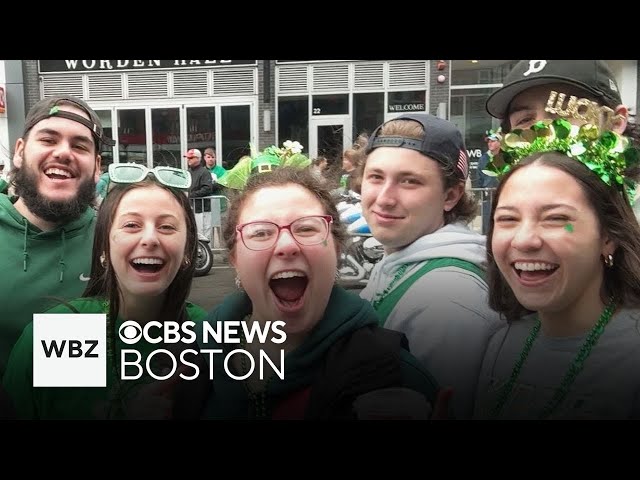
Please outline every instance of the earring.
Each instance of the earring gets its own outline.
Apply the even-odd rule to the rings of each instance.
[[[104,252],[100,255],[100,263],[102,267],[106,269],[106,256]]]
[[[340,273],[337,269],[335,273],[335,283],[337,283],[340,279]]]
[[[606,267],[611,268],[614,266],[614,262],[613,255],[611,254],[609,254],[604,257],[604,263]]]
[[[235,280],[235,284],[237,289],[242,291],[243,289],[240,278],[236,275]]]
[[[184,258],[182,266],[183,269],[187,269],[190,266],[191,262],[189,258],[185,257]]]

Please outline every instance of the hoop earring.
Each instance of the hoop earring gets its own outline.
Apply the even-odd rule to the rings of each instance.
[[[100,256],[100,263],[103,268],[106,269],[106,256],[104,251]]]
[[[240,278],[236,275],[235,280],[235,285],[238,290],[242,291],[243,289]]]
[[[613,255],[611,254],[607,254],[609,255],[604,256],[604,263],[606,267],[611,268],[614,266],[614,262]]]

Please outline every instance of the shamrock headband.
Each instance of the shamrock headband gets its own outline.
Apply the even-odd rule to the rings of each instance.
[[[499,153],[492,157],[484,173],[491,176],[501,177],[524,158],[538,152],[559,152],[582,163],[598,176],[606,185],[613,186],[622,191],[625,188],[632,202],[635,196],[636,181],[625,177],[624,173],[629,167],[637,164],[640,159],[639,151],[633,147],[627,138],[612,131],[600,132],[598,127],[592,124],[586,124],[578,127],[563,119],[543,120],[536,123],[528,130],[517,129],[505,136]]]
[[[217,183],[229,188],[243,190],[251,175],[269,172],[278,167],[289,166],[299,168],[305,168],[311,164],[310,159],[302,153],[303,146],[299,142],[288,140],[283,143],[282,148],[271,145],[255,155],[242,157],[233,168],[229,170],[217,179]]]

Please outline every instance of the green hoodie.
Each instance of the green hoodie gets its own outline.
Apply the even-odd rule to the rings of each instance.
[[[378,319],[370,303],[335,285],[331,294],[324,316],[301,345],[285,356],[283,381],[274,375],[267,381],[264,394],[260,400],[264,402],[267,418],[290,418],[285,411],[291,400],[308,392],[318,372],[325,364],[329,350],[336,341],[361,329],[377,328]],[[200,348],[222,348],[225,354],[214,356],[213,381],[213,389],[204,413],[204,418],[219,419],[237,419],[256,418],[257,406],[254,399],[250,399],[244,382],[231,379],[224,370],[222,358],[232,349],[239,348],[238,344],[229,344],[219,345],[214,342],[206,343],[202,342],[202,330],[198,330]],[[399,357],[401,369],[402,386],[420,392],[433,404],[435,398],[437,387],[434,379],[407,350],[401,349]],[[251,313],[252,307],[249,297],[243,292],[228,295],[220,306],[211,312],[205,321],[213,324],[218,321],[242,320]],[[306,403],[304,403],[302,415],[306,412]],[[274,414],[274,410],[284,414],[280,416]],[[273,359],[274,363],[278,364],[278,359]],[[240,371],[233,374],[240,375]]]
[[[26,220],[15,208],[13,204],[17,197],[11,199],[6,195],[0,193],[0,274],[2,278],[0,282],[0,340],[0,376],[4,374],[8,357],[12,347],[27,324],[33,320],[32,313],[40,313],[63,300],[67,300],[79,297],[84,290],[89,277],[96,211],[90,207],[77,219],[65,225],[60,226],[51,231],[44,232]]]
[[[33,387],[33,323],[30,323],[24,330],[10,355],[3,381],[3,386],[13,401],[19,418],[26,419],[100,419],[106,415],[110,418],[122,418],[121,410],[117,407],[109,407],[108,400],[115,397],[125,403],[141,384],[149,382],[150,378],[144,374],[139,380],[122,380],[119,390],[114,390],[117,378],[111,356],[107,360],[107,387],[102,388],[98,387]],[[94,298],[80,298],[68,302],[79,313],[106,313],[105,300]],[[150,344],[141,339],[134,347],[124,344],[118,335],[116,341],[116,351],[134,348],[140,352],[142,366],[150,352],[164,347],[157,344]],[[187,303],[186,307],[188,319],[195,322],[201,321],[207,312],[195,304]],[[67,305],[61,304],[51,309],[46,313],[75,313]],[[115,326],[117,332],[123,321],[119,316]],[[133,371],[127,371],[131,376],[138,372]]]

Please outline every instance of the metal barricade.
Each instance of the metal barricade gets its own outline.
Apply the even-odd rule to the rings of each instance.
[[[228,263],[227,248],[225,247],[222,236],[222,229],[230,203],[228,198],[223,195],[213,195],[211,196],[196,198],[190,198],[190,203],[195,215],[198,233],[208,239],[210,248],[214,256],[214,268],[228,268]]]
[[[479,208],[479,212],[470,225],[475,231],[484,235],[487,235],[490,222],[491,209],[495,194],[495,188],[471,188],[470,191],[478,200]]]

